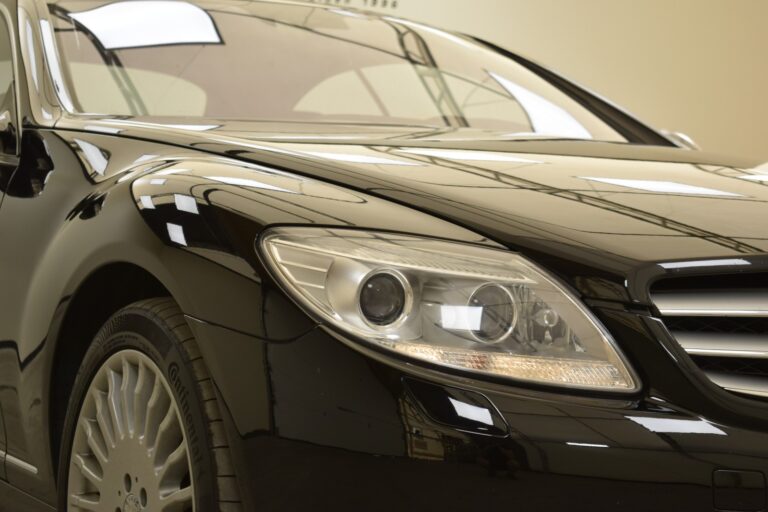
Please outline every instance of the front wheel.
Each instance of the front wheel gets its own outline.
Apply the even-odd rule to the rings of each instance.
[[[185,319],[174,302],[166,298],[144,301],[124,308],[109,320],[96,337],[85,357],[73,389],[65,423],[59,469],[59,509],[71,511],[137,512],[143,511],[198,512],[239,510],[239,501],[231,472],[230,453],[220,427],[221,418],[213,387]]]

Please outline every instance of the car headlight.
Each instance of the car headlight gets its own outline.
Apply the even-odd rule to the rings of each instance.
[[[362,341],[420,360],[451,368],[534,383],[595,390],[628,392],[637,391],[638,382],[607,331],[573,294],[525,258],[512,252],[419,237],[341,229],[289,227],[272,229],[260,240],[267,264],[293,298],[332,325]]]

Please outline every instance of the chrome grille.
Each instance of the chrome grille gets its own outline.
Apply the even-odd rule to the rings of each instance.
[[[764,397],[768,397],[768,274],[727,277],[670,279],[657,284],[652,291],[652,299],[661,313],[665,325],[679,343],[713,382],[732,392]]]

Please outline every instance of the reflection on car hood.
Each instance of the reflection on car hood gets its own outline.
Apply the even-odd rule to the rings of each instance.
[[[601,266],[618,270],[644,263],[768,253],[768,165],[763,170],[753,162],[730,159],[679,149],[586,141],[506,140],[499,135],[465,130],[451,131],[417,128],[305,125],[277,125],[273,123],[205,123],[189,128],[156,121],[151,125],[135,121],[119,123],[124,135],[161,140],[287,169],[398,201],[451,220],[525,252],[588,262],[599,257]]]

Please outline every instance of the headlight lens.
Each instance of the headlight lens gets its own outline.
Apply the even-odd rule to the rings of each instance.
[[[295,227],[273,229],[262,238],[262,248],[267,264],[293,297],[329,323],[361,340],[413,358],[467,371],[537,383],[586,389],[631,392],[637,390],[638,382],[609,335],[576,297],[529,261],[511,252],[418,237],[351,230]]]
[[[359,288],[360,292],[359,303],[362,314],[367,321],[377,326],[390,326],[407,313],[406,306],[408,299],[413,296],[407,279],[389,271],[375,271],[370,276],[365,278]]]

